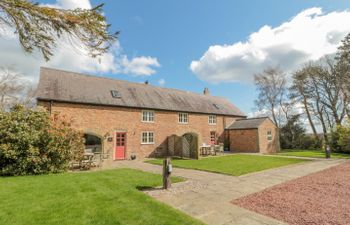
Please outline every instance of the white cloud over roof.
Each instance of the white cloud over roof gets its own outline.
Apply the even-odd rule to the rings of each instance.
[[[287,72],[290,72],[296,69],[301,65],[311,60],[318,60],[326,55],[335,53],[341,41],[350,31],[350,11],[346,11],[323,13],[321,8],[310,8],[301,12],[294,17],[276,27],[266,25],[250,35],[246,41],[225,45],[214,45],[209,48],[199,60],[192,61],[190,67],[192,71],[199,79],[214,83],[227,82],[252,82],[254,74],[258,73],[270,66],[278,66]]]

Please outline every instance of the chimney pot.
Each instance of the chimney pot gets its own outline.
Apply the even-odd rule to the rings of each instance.
[[[204,88],[203,94],[206,95],[210,95],[209,88],[205,87],[207,88]]]

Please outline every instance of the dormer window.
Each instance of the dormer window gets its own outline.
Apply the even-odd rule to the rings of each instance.
[[[111,94],[113,98],[121,98],[121,94],[116,90],[111,90]]]
[[[215,103],[213,105],[215,108],[220,110],[221,108],[221,106]]]

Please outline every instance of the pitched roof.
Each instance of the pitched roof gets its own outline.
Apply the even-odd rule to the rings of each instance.
[[[226,129],[232,130],[239,129],[253,129],[258,128],[266,119],[270,119],[267,117],[258,117],[260,118],[255,118],[239,119],[235,121],[228,127]]]
[[[153,109],[174,111],[193,112],[211,114],[240,116],[245,117],[244,113],[242,112],[228,100],[224,98],[211,96],[173,89],[159,87],[148,84],[135,83],[126,81],[87,75],[48,68],[41,68],[39,82],[36,96],[38,100],[49,100],[76,103],[104,105],[128,107]],[[116,97],[112,97],[111,91],[116,91]]]

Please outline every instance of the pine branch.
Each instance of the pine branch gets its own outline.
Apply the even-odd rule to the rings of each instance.
[[[0,0],[0,21],[10,27],[13,27],[18,35],[20,44],[26,52],[32,53],[35,50],[39,50],[47,61],[52,57],[54,49],[57,45],[58,40],[64,35],[68,35],[71,40],[78,40],[83,46],[76,46],[86,48],[90,56],[94,57],[99,56],[108,51],[114,41],[117,39],[119,32],[112,34],[108,32],[110,25],[106,23],[106,19],[102,14],[102,10],[103,4],[97,6],[91,9],[77,9],[71,10],[59,9],[41,6],[37,3],[35,3],[25,0]]]

